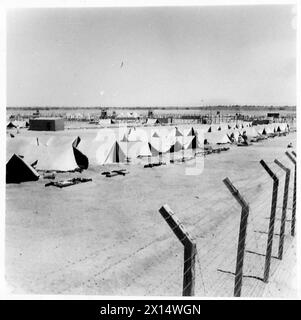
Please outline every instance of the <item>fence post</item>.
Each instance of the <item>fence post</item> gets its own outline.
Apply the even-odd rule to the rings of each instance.
[[[282,211],[281,221],[280,234],[279,240],[278,257],[281,261],[282,260],[283,252],[284,241],[285,231],[286,215],[288,198],[289,189],[290,173],[290,169],[284,166],[281,162],[276,159],[273,161],[282,169],[286,172],[284,190],[283,200]]]
[[[271,260],[272,248],[274,233],[274,227],[276,214],[277,200],[278,190],[279,180],[277,177],[262,159],[260,163],[268,173],[271,177],[273,180],[273,187],[272,198],[271,211],[269,225],[268,235],[267,246],[265,262],[264,272],[264,276],[263,281],[267,283],[269,278],[270,264]]]
[[[293,199],[292,213],[291,230],[291,236],[294,236],[295,234],[295,230],[296,212],[296,194],[297,180],[296,182],[297,176],[297,166],[296,159],[295,159],[291,156],[289,152],[285,152],[285,153],[288,157],[293,163],[295,167],[294,174],[294,182]]]
[[[249,213],[249,205],[240,194],[239,192],[233,185],[229,178],[225,178],[223,181],[226,186],[234,197],[242,207],[241,214],[240,226],[238,244],[236,264],[234,294],[235,297],[240,297],[241,293],[243,274],[243,266],[244,260],[245,246],[247,230],[247,225]]]
[[[183,245],[184,247],[184,262],[183,285],[183,296],[194,296],[195,280],[195,264],[196,248],[196,244],[193,240],[189,233],[186,231],[184,227],[173,212],[168,205],[164,205],[158,210],[176,236]]]

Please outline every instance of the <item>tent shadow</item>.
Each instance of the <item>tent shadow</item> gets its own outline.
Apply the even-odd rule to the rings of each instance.
[[[281,221],[281,218],[277,218],[274,220],[278,221]],[[286,219],[285,222],[291,222],[291,220],[290,219]],[[270,217],[266,217],[263,219],[270,220]],[[287,209],[289,209],[288,207]]]
[[[259,230],[256,230],[253,232],[263,234],[268,234],[268,232]],[[275,233],[272,235],[276,236],[280,236],[280,234],[279,233]]]
[[[248,250],[244,251],[247,253],[254,254],[259,256],[266,257],[266,254],[259,253],[254,251]],[[271,258],[278,259],[279,259],[279,258],[275,256],[271,256]]]
[[[243,278],[249,278],[257,280],[264,282],[263,278],[259,277],[260,276],[248,275],[243,275]],[[219,269],[216,270],[223,273],[225,273],[230,274],[234,276],[235,276],[235,273],[230,271]]]

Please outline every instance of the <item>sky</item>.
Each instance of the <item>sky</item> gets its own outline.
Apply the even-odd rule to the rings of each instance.
[[[7,14],[7,106],[115,106],[119,107],[144,106],[190,106],[223,104],[262,105],[296,105],[296,42],[295,9],[289,5],[178,7],[137,8],[88,8],[10,9]]]

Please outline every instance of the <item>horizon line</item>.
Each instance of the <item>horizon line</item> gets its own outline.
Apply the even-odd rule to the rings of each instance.
[[[214,108],[251,108],[296,108],[296,105],[271,105],[241,104],[214,104],[216,105],[196,106],[101,106],[97,105],[93,106],[64,106],[60,105],[60,106],[49,105],[49,106],[45,105],[41,106],[42,105],[20,106],[6,106],[6,109],[17,108],[25,109],[26,108],[33,109],[37,108],[46,109],[44,108],[56,109],[60,108],[64,109],[71,109],[75,108],[80,109],[80,108],[87,109],[142,109],[140,110],[147,109],[191,109]]]

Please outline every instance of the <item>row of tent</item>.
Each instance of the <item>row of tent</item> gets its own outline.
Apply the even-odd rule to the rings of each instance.
[[[132,162],[142,157],[146,157],[157,156],[161,154],[178,152],[184,150],[194,150],[202,147],[205,142],[211,144],[224,144],[231,143],[230,134],[237,142],[240,135],[245,132],[246,135],[251,138],[262,135],[267,135],[270,133],[287,131],[289,127],[284,123],[279,124],[272,124],[263,126],[247,127],[239,130],[235,129],[231,129],[212,132],[204,131],[203,127],[195,128],[186,128],[181,130],[177,127],[169,128],[164,127],[158,128],[153,128],[147,131],[141,128],[133,128],[128,131],[126,128],[119,128],[118,134],[108,129],[100,130],[98,134],[93,138],[87,139],[83,139],[77,146],[78,150],[88,156],[90,164],[105,164],[117,162],[125,162],[127,158]]]
[[[230,141],[226,137],[233,134],[236,140],[244,131],[249,137],[254,137],[260,135],[266,135],[271,133],[287,131],[288,127],[286,123],[271,123],[273,124],[265,125],[251,126],[248,124],[235,125],[232,129],[230,126],[216,127],[203,125],[202,126],[180,129],[176,127],[171,128],[165,127],[159,127],[151,128],[151,130],[147,130],[144,128],[134,128],[129,130],[129,132],[125,133],[121,130],[119,135],[123,136],[122,137],[121,141],[127,142],[138,141],[149,141],[154,138],[160,138],[169,140],[175,137],[184,137],[197,136],[202,143],[202,135],[210,143],[214,144],[219,143],[226,143]]]
[[[208,126],[207,130],[209,130],[209,132],[214,131],[218,131],[226,129],[240,129],[242,128],[251,126],[253,124],[250,122],[242,122],[244,123],[230,124],[216,124]],[[149,126],[156,126],[161,125],[161,123],[160,119],[152,118],[148,118],[144,124],[144,125]],[[115,121],[112,119],[99,119],[97,123],[101,126],[105,127],[109,127],[111,124],[115,124]],[[115,118],[118,119],[118,117]]]
[[[11,121],[7,122],[6,128],[8,129],[17,128],[27,128],[29,127],[29,123],[28,121],[24,121],[14,120],[16,121]]]
[[[136,112],[131,112],[123,113],[123,112],[119,114],[116,117],[116,119],[123,118],[131,118],[135,119],[140,117],[140,115]]]
[[[101,130],[93,137],[87,138],[82,140],[78,137],[69,137],[56,135],[52,136],[37,137],[19,136],[8,139],[6,151],[7,169],[12,168],[11,163],[17,162],[17,164],[22,162],[33,167],[37,170],[71,171],[78,168],[87,169],[89,165],[99,165],[132,161],[130,162],[134,163],[142,157],[150,157],[169,152],[175,152],[186,149],[195,149],[200,147],[196,136],[184,137],[175,137],[171,139],[155,137],[149,142],[144,140],[128,141],[124,141],[113,136],[112,132],[103,132],[106,130]],[[14,180],[14,178],[7,180]]]
[[[186,149],[192,150],[200,147],[197,142],[197,137],[192,137],[184,139],[174,139],[173,143],[167,143],[167,140],[163,140],[156,138],[150,143],[141,141],[131,142],[125,142],[109,139],[100,141],[96,139],[86,139],[83,141],[78,137],[72,141],[70,138],[54,136],[50,138],[47,142],[37,139],[29,137],[19,137],[9,140],[7,147],[7,182],[21,182],[17,180],[24,176],[19,174],[20,168],[29,167],[32,175],[33,170],[73,171],[78,168],[87,169],[90,164],[99,165],[130,162],[135,163],[139,158],[157,156],[160,154],[168,152],[177,152]]]
[[[188,150],[194,150],[202,147],[204,142],[212,144],[222,144],[231,143],[230,134],[233,134],[236,141],[243,131],[251,138],[259,135],[271,133],[279,130],[284,131],[288,130],[286,124],[273,125],[250,127],[240,130],[231,129],[214,132],[203,131],[203,128],[188,128],[180,130],[176,127],[167,129],[163,127],[158,129],[146,131],[140,128],[135,129],[119,128],[118,132],[108,129],[101,129],[96,135],[81,139],[78,137],[70,137],[57,135],[51,136],[47,135],[42,137],[37,138],[31,136],[11,138],[7,139],[7,173],[11,172],[11,164],[24,162],[28,166],[37,170],[46,170],[67,171],[74,170],[78,168],[87,169],[89,165],[101,165],[115,163],[135,162],[144,157],[155,157],[162,154],[171,153]]]

